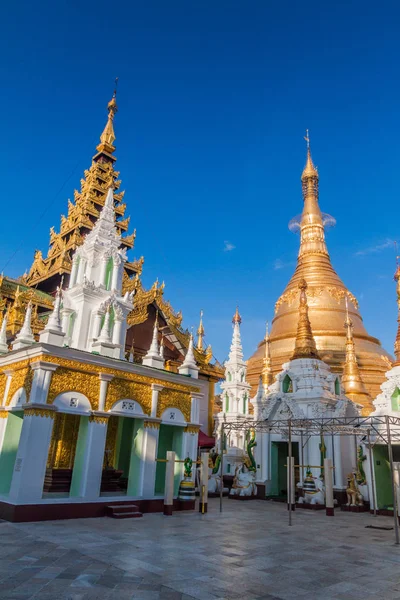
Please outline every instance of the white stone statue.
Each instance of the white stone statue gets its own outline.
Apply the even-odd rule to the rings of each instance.
[[[231,487],[230,495],[243,496],[253,496],[257,494],[257,487],[255,482],[256,474],[255,472],[249,470],[245,464],[241,464],[236,467],[234,479],[232,489]]]
[[[323,480],[317,477],[313,477],[308,471],[306,477],[304,481],[303,488],[304,496],[299,498],[298,502],[301,504],[304,503],[315,505],[325,505],[325,486]]]

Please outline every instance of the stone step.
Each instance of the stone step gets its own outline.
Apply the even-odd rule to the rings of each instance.
[[[106,512],[107,516],[118,519],[125,518],[137,518],[142,517],[142,513],[138,510],[138,506],[133,504],[126,504],[124,505],[108,505],[106,508]]]

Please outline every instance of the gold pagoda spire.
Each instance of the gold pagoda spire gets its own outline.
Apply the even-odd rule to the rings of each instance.
[[[299,258],[311,254],[328,255],[325,239],[324,226],[322,214],[318,203],[319,193],[319,177],[317,169],[314,165],[311,155],[309,133],[307,129],[305,140],[307,143],[307,155],[306,164],[301,177],[304,205],[300,223],[300,243]]]
[[[197,350],[202,351],[203,351],[203,340],[205,333],[205,332],[202,319],[203,317],[203,310],[201,310],[200,313],[200,319],[199,326],[197,330],[197,337],[198,335],[197,344]]]
[[[307,289],[307,283],[304,278],[297,284],[300,291],[299,308],[299,317],[294,352],[291,360],[303,358],[312,358],[320,360],[313,335],[308,314],[308,308],[306,291]]]
[[[394,276],[394,280],[396,281],[397,300],[398,308],[398,326],[396,338],[394,348],[396,360],[394,364],[396,365],[400,365],[400,266],[398,263],[397,267],[396,272]]]
[[[108,154],[106,155],[111,155],[115,150],[114,142],[116,138],[114,133],[113,122],[115,115],[118,110],[116,99],[117,89],[117,83],[118,79],[117,77],[114,92],[112,98],[108,104],[108,119],[105,127],[100,137],[100,143],[97,147],[98,152]],[[112,156],[113,160],[116,159]]]
[[[265,350],[263,362],[263,367],[261,376],[262,378],[262,384],[266,390],[273,382],[273,378],[271,362],[270,340],[269,331],[269,325],[268,320],[266,324],[265,346]]]
[[[240,325],[242,321],[241,317],[238,310],[238,306],[237,305],[235,313],[232,319],[232,323],[234,324],[237,323]]]
[[[362,414],[365,415],[369,414],[373,408],[371,398],[366,389],[362,380],[359,369],[357,360],[353,335],[353,324],[348,312],[348,301],[346,296],[345,302],[346,304],[346,316],[344,324],[346,331],[346,357],[343,372],[342,382],[345,393],[350,399],[362,405]]]

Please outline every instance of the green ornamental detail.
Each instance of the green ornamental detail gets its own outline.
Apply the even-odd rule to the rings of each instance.
[[[220,466],[221,460],[221,456],[222,455],[218,454],[212,456],[212,459],[213,464],[212,473],[213,475],[218,474],[218,473]]]
[[[192,466],[193,462],[191,458],[189,457],[187,457],[184,461],[184,477],[187,478],[191,478],[192,474]]]
[[[327,451],[326,447],[322,433],[321,432],[320,438],[320,442],[319,446],[320,452],[320,463],[321,467],[320,474],[320,478],[322,478],[323,480],[324,474],[324,460],[326,457],[326,451]]]
[[[254,429],[247,433],[246,440],[247,438],[247,445],[248,463],[248,467],[249,471],[251,471],[255,472],[256,470],[256,464],[253,453],[253,448],[257,445],[256,438],[256,434]]]
[[[362,446],[360,445],[358,446],[357,455],[357,472],[356,477],[358,485],[362,485],[366,484],[366,477],[363,466],[363,462],[366,460],[366,456],[364,455]]]

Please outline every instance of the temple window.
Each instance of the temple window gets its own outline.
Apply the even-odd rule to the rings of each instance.
[[[283,380],[282,385],[282,391],[285,393],[292,393],[293,391],[293,384],[291,379],[289,375],[287,374],[286,374]]]
[[[242,372],[241,375],[241,380],[243,383],[244,379],[244,372]]]
[[[340,387],[340,383],[339,378],[336,378],[334,387],[335,389],[335,395],[340,395],[341,392]]]
[[[247,394],[244,394],[243,399],[243,413],[246,414],[247,410]]]
[[[227,381],[230,382],[232,381],[232,376],[230,372],[228,372],[227,375]]]
[[[400,389],[397,387],[391,397],[391,407],[392,411],[399,411],[400,409],[399,405],[400,403]]]
[[[229,412],[229,397],[227,393],[225,395],[225,412]]]

